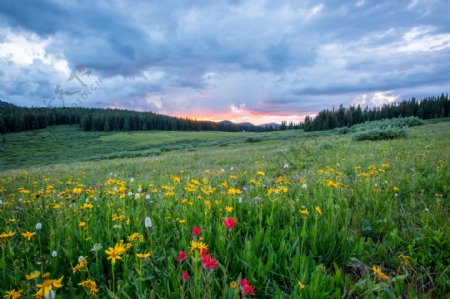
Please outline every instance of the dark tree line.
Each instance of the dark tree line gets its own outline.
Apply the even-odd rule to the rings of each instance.
[[[436,97],[434,96],[425,98],[421,100],[411,99],[378,107],[370,108],[366,107],[363,109],[359,106],[346,108],[341,104],[338,109],[327,110],[323,110],[317,114],[314,118],[307,116],[300,127],[306,131],[313,131],[328,130],[340,127],[350,127],[356,124],[368,121],[404,117],[416,116],[423,119],[440,118],[449,116],[450,102],[448,95],[443,95]]]
[[[124,110],[83,108],[33,108],[0,106],[0,133],[17,132],[28,130],[42,129],[54,125],[79,125],[82,130],[87,131],[128,131],[151,130],[170,130],[193,131],[209,130],[210,131],[264,131],[268,129],[260,127],[240,126],[230,123],[220,123],[208,121],[198,121],[186,118],[179,118],[148,112],[139,112]]]

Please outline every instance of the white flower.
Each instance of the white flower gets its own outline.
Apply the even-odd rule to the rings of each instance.
[[[83,256],[79,256],[78,259],[79,264],[81,262],[85,259]]]
[[[289,168],[289,164],[287,163],[285,163],[283,167],[286,169]]]
[[[148,193],[145,197],[145,199],[149,200],[150,199],[150,195]]]
[[[231,172],[233,169],[234,171],[234,167],[230,167]]]
[[[135,199],[140,199],[140,194],[138,193],[135,194]]]
[[[303,184],[302,184],[301,188],[304,189],[305,189],[309,186],[305,183]]]
[[[112,227],[115,229],[120,229],[121,227],[121,225],[117,224]]]
[[[0,205],[4,204],[3,203],[3,202],[0,198]]]
[[[132,183],[136,180],[133,178],[134,177],[130,178],[130,182]]]
[[[84,201],[87,203],[91,202],[90,201],[88,198]]]
[[[241,203],[242,203],[242,197],[239,197],[238,202]]]
[[[138,190],[137,190],[139,193],[142,192],[142,188],[139,186]]]
[[[114,186],[113,191],[117,191],[117,186]]]
[[[51,253],[52,257],[57,257],[58,254],[57,251],[52,251],[52,255]]]
[[[92,246],[94,247],[90,250],[96,252],[97,252],[103,248],[101,244],[100,243],[96,243]]]
[[[42,228],[42,224],[41,223],[37,223],[35,228],[37,229],[35,230],[40,230]]]
[[[151,217],[146,217],[145,220],[145,227],[148,229],[152,227],[152,222],[150,218]]]
[[[220,170],[221,172],[225,172],[225,169],[221,168]]]
[[[128,192],[128,196],[132,196],[133,193],[130,191]]]
[[[50,290],[45,296],[45,299],[55,299],[55,292],[54,290]]]

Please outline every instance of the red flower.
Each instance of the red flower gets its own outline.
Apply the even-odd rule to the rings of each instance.
[[[226,219],[223,222],[226,227],[227,227],[230,232],[231,232],[231,230],[235,227],[237,223],[234,218],[230,217]]]
[[[241,279],[240,282],[240,286],[242,294],[242,297],[245,297],[246,295],[250,295],[254,296],[255,294],[254,289],[253,291],[253,286],[249,284],[248,283],[247,279]]]
[[[188,274],[184,271],[182,271],[182,279],[186,282],[190,279],[190,275]]]
[[[178,256],[177,258],[180,263],[182,263],[186,258],[186,252],[184,251],[180,251]]]
[[[211,254],[205,254],[202,259],[201,262],[203,267],[210,270],[214,270],[218,268],[217,260],[211,257]]]
[[[192,231],[192,235],[194,236],[198,236],[201,232],[200,228],[196,226],[195,225]]]

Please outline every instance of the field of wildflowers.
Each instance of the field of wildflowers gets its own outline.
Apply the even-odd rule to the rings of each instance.
[[[449,274],[449,213],[450,151],[448,122],[413,128],[408,139],[373,142],[354,142],[346,135],[292,139],[206,148],[191,152],[170,152],[154,157],[87,162],[3,172],[0,176],[0,288],[4,298],[237,298],[387,298],[416,297],[445,298],[450,293]],[[317,147],[319,141],[330,142],[331,147]]]

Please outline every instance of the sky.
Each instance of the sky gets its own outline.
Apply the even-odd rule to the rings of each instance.
[[[129,109],[207,120],[227,120],[257,124],[286,121],[300,122],[307,115],[315,115],[318,111],[344,105],[378,106],[412,97],[420,98],[450,92],[450,0],[332,0],[328,1],[238,0],[95,1],[1,0],[0,5],[0,100],[23,106],[76,106]]]

